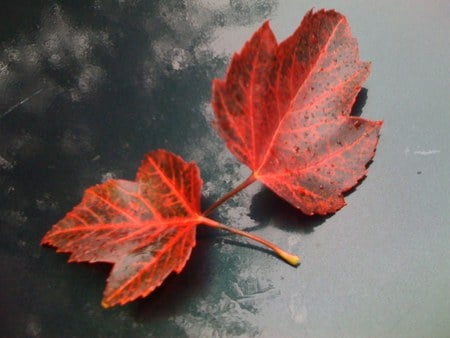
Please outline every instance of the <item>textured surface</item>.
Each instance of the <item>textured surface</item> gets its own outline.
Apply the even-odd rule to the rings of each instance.
[[[214,80],[212,104],[216,115],[215,125],[229,148],[241,161],[252,169],[254,176],[279,195],[306,214],[331,214],[345,205],[342,193],[353,187],[366,173],[366,165],[373,157],[382,122],[373,122],[357,117],[349,117],[354,101],[369,72],[370,64],[359,60],[357,43],[344,16],[334,11],[308,12],[295,32],[279,45],[266,22],[245,45],[240,53],[234,56],[224,81]]]
[[[193,337],[230,336],[253,337],[448,337],[450,260],[449,244],[450,102],[450,47],[450,4],[448,0],[310,1],[232,0],[140,1],[96,1],[80,6],[78,1],[28,1],[26,8],[17,1],[2,1],[0,40],[0,337]],[[348,205],[331,217],[306,217],[260,185],[252,185],[211,216],[229,225],[249,229],[302,256],[302,265],[296,270],[269,254],[247,247],[240,239],[198,227],[195,249],[181,274],[173,274],[147,298],[106,310],[99,306],[110,266],[103,264],[67,264],[67,257],[39,244],[46,231],[80,201],[86,188],[110,178],[134,179],[144,153],[165,147],[189,161],[195,160],[202,171],[204,208],[248,176],[250,171],[233,156],[209,124],[214,117],[210,105],[212,79],[223,78],[232,56],[267,19],[279,42],[290,36],[310,8],[333,8],[345,14],[354,36],[358,38],[361,59],[372,61],[371,71],[353,112],[368,119],[384,121],[375,159],[364,182],[345,197]]]
[[[140,297],[145,297],[163,282],[172,271],[181,272],[185,265],[195,244],[196,227],[200,213],[201,182],[198,169],[195,164],[187,164],[180,158],[166,151],[160,150],[146,155],[136,177],[136,182],[120,180],[111,180],[86,190],[83,200],[48,232],[41,242],[56,247],[59,252],[71,253],[69,262],[102,262],[114,264],[105,289],[102,305],[106,307],[126,303]]]

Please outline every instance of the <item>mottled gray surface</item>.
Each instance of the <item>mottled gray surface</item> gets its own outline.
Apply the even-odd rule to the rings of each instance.
[[[450,100],[450,20],[449,1],[326,1],[224,0],[154,1],[120,0],[80,6],[71,1],[36,1],[24,7],[10,0],[2,4],[0,34],[0,335],[5,337],[104,336],[143,337],[159,336],[366,337],[446,337],[450,331],[450,205]],[[247,177],[249,170],[236,161],[209,125],[213,114],[209,105],[211,79],[223,75],[230,58],[266,18],[280,40],[293,32],[307,10],[312,7],[336,8],[347,16],[354,35],[358,38],[362,59],[373,61],[372,73],[365,86],[367,97],[361,116],[384,121],[379,147],[367,179],[346,197],[348,205],[331,218],[305,217],[256,183],[217,210],[213,217],[225,223],[250,230],[303,257],[303,265],[294,269],[263,250],[248,246],[244,240],[207,229],[199,230],[198,245],[183,274],[172,277],[148,298],[123,307],[104,311],[99,303],[109,267],[101,265],[66,264],[66,257],[38,244],[47,230],[80,200],[84,188],[111,177],[132,178],[145,151],[164,147],[198,163],[204,180],[205,206]]]

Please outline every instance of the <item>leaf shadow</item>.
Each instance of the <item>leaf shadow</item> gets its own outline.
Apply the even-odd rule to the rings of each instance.
[[[207,286],[211,269],[211,261],[209,252],[213,244],[210,238],[216,234],[215,230],[204,227],[197,227],[197,244],[193,249],[191,255],[184,268],[180,274],[173,273],[156,289],[149,296],[136,300],[132,306],[131,315],[137,322],[149,322],[160,319],[165,319],[171,316],[184,313],[192,301],[194,299],[205,292],[208,288]]]
[[[240,247],[255,251],[258,251],[267,255],[269,255],[281,261],[281,262],[285,262],[273,251],[265,247],[260,244],[254,244],[245,239],[240,240],[236,239],[232,239],[224,238],[222,242],[238,247]],[[256,230],[257,227],[251,227],[253,228],[248,228],[244,231],[253,230],[251,229]],[[224,237],[227,236],[232,236],[234,235],[228,234],[224,234]]]
[[[352,107],[351,114],[349,115],[359,117],[363,114],[362,113],[363,109],[367,101],[368,93],[368,89],[363,87],[358,94]]]
[[[268,225],[269,223],[287,232],[300,232],[304,234],[309,234],[313,232],[314,228],[324,223],[329,216],[320,216],[316,215],[310,216],[305,214],[282,199],[268,188],[262,187],[261,191],[254,195],[250,208],[249,216],[260,224],[260,225],[245,229],[246,231],[250,231],[262,228]]]

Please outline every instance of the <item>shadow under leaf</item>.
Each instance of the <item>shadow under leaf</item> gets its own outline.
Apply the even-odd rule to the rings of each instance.
[[[368,89],[366,88],[361,88],[361,89],[356,98],[352,108],[350,116],[354,116],[359,117],[362,115],[362,111],[367,101],[368,93]]]
[[[267,226],[269,223],[283,230],[290,232],[300,232],[306,234],[312,233],[315,227],[325,222],[329,216],[317,216],[319,215],[309,216],[304,214],[299,210],[295,208],[287,202],[282,199],[268,188],[263,187],[262,190],[255,195],[252,200],[249,216],[261,225],[244,230],[249,231]]]

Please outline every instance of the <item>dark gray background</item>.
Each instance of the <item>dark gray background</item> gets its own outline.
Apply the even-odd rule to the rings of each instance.
[[[449,227],[450,117],[450,19],[449,1],[321,1],[229,0],[150,1],[124,0],[83,2],[75,1],[3,1],[0,13],[0,335],[5,337],[104,336],[148,337],[162,335],[182,336],[449,337],[450,328],[450,231]],[[280,41],[293,32],[309,8],[336,8],[346,15],[360,46],[361,59],[373,61],[372,73],[358,102],[363,117],[384,121],[378,149],[367,178],[347,198],[348,205],[330,218],[305,217],[256,183],[219,209],[213,217],[229,225],[248,229],[303,257],[303,265],[294,269],[265,251],[246,244],[245,240],[200,227],[197,246],[182,275],[173,276],[148,298],[106,311],[99,306],[109,266],[65,263],[68,257],[38,245],[45,232],[79,201],[85,188],[111,177],[132,179],[144,153],[162,146],[200,164],[204,185],[205,206],[243,180],[250,171],[235,160],[211,127],[210,91],[212,78],[223,76],[230,58],[267,18]]]

